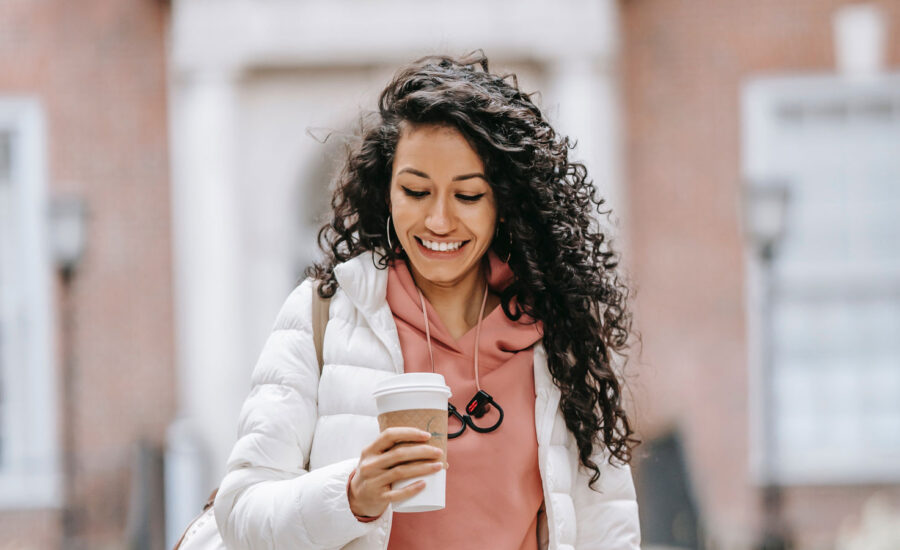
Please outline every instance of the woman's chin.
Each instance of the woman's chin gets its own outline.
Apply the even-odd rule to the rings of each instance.
[[[460,282],[465,279],[467,274],[473,271],[477,270],[477,262],[471,262],[465,257],[454,262],[436,261],[410,255],[410,261],[415,272],[421,277],[425,279],[428,283],[441,286],[451,286]]]
[[[452,286],[464,278],[465,270],[451,266],[434,266],[413,261],[413,268],[418,275],[430,284],[442,286]]]

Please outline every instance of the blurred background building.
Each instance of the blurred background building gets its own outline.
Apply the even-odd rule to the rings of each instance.
[[[175,412],[175,394],[170,177],[166,91],[167,80],[166,31],[170,8],[159,2],[80,2],[15,0],[0,3],[0,548],[121,548],[144,528],[149,541],[163,547],[159,529],[162,504],[160,454],[166,430]]]
[[[645,548],[746,549],[756,548],[851,549],[897,548],[900,517],[900,68],[900,2],[600,0],[458,2],[249,0],[103,1],[9,0],[0,4],[0,447],[0,548],[169,548],[222,475],[253,366],[279,306],[316,254],[314,242],[343,145],[399,65],[429,53],[463,54],[482,47],[496,71],[515,72],[560,131],[578,139],[577,151],[614,210],[616,242],[637,292],[634,307],[642,342],[628,362],[631,409],[643,441],[635,464]]]
[[[685,464],[690,507],[658,502],[657,485],[643,486],[646,543],[692,546],[695,538],[714,548],[746,548],[759,543],[766,530],[803,548],[834,548],[841,524],[852,530],[866,501],[881,491],[892,499],[894,520],[900,523],[900,348],[897,336],[900,331],[900,83],[900,3],[812,1],[768,2],[695,2],[634,0],[621,3],[623,39],[621,62],[626,110],[629,255],[638,285],[637,314],[643,337],[636,406],[643,436],[663,451],[645,459],[639,471],[664,478],[671,464]]]

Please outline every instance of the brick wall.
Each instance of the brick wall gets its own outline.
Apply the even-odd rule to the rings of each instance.
[[[634,359],[639,375],[635,385],[640,430],[646,439],[675,426],[684,434],[692,477],[702,514],[708,521],[715,548],[745,548],[755,540],[759,518],[758,493],[749,480],[747,354],[742,238],[737,217],[740,179],[740,124],[739,95],[742,79],[764,73],[824,72],[834,70],[831,15],[843,2],[833,0],[749,1],[622,0],[623,46],[623,86],[627,123],[627,174],[630,208],[626,218],[632,240],[630,263],[639,284],[636,305],[637,326],[643,333],[643,355]],[[787,516],[805,548],[830,548],[841,519],[859,510],[861,503],[879,487],[804,487],[786,492]],[[900,67],[900,2],[879,1],[889,20],[888,65]]]
[[[164,2],[152,0],[116,1],[11,0],[0,3],[0,94],[36,95],[46,113],[50,194],[71,193],[84,197],[89,212],[86,257],[68,292],[59,281],[56,289],[58,350],[64,350],[62,303],[70,299],[73,312],[71,338],[73,414],[60,416],[72,429],[74,444],[74,548],[120,547],[124,544],[135,441],[144,439],[160,447],[175,407],[172,293],[164,32],[169,8]],[[61,510],[0,511],[0,548],[57,548],[62,534]],[[65,358],[60,355],[56,368],[61,369]]]

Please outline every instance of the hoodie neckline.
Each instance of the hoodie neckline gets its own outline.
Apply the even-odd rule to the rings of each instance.
[[[467,356],[472,356],[477,322],[458,338],[453,337],[429,299],[423,295],[427,314],[431,328],[432,340],[438,344],[453,350],[460,354]],[[408,262],[400,260],[393,263],[391,267],[406,297],[416,304],[421,304]],[[497,305],[485,313],[481,320],[483,325],[494,321],[494,317],[498,314],[504,315],[502,311],[502,305]],[[491,278],[492,272],[489,263],[486,268],[488,275],[488,286],[490,291],[498,293],[497,282]],[[418,309],[421,318],[421,305]]]
[[[530,347],[541,339],[542,327],[541,323],[532,323],[530,318],[524,315],[517,322],[508,318],[501,305],[497,305],[482,318],[482,332],[479,347],[479,354],[488,361],[485,365],[502,363],[512,354]],[[421,302],[408,265],[404,260],[397,260],[389,268],[387,299],[395,319],[401,319],[420,333],[424,342],[425,336]],[[475,352],[474,346],[477,326],[472,327],[458,339],[453,338],[430,302],[426,299],[425,306],[431,328],[432,343],[436,350],[440,348],[472,360]],[[488,288],[494,292],[500,294],[514,279],[511,269],[490,250],[487,259]]]

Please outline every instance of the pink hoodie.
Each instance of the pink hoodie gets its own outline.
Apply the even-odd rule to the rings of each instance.
[[[513,321],[506,317],[500,305],[483,317],[480,340],[479,377],[482,389],[491,394],[504,410],[504,421],[496,431],[482,434],[469,428],[460,436],[448,441],[448,458],[446,509],[434,512],[394,514],[388,550],[405,550],[419,548],[460,550],[469,547],[507,549],[537,549],[537,513],[543,501],[534,416],[533,346],[542,336],[541,325]],[[398,261],[389,268],[387,300],[396,321],[406,372],[431,372],[421,304],[406,262]],[[473,367],[475,336],[475,326],[457,341],[451,337],[433,308],[426,300],[436,372],[443,375],[452,392],[451,402],[462,415],[466,405],[477,391]],[[497,293],[513,280],[512,270],[493,253],[489,252],[489,287]],[[496,422],[498,412],[494,409],[480,419],[473,419],[480,426],[490,426]],[[451,417],[449,429],[452,433],[460,428],[459,422]]]

